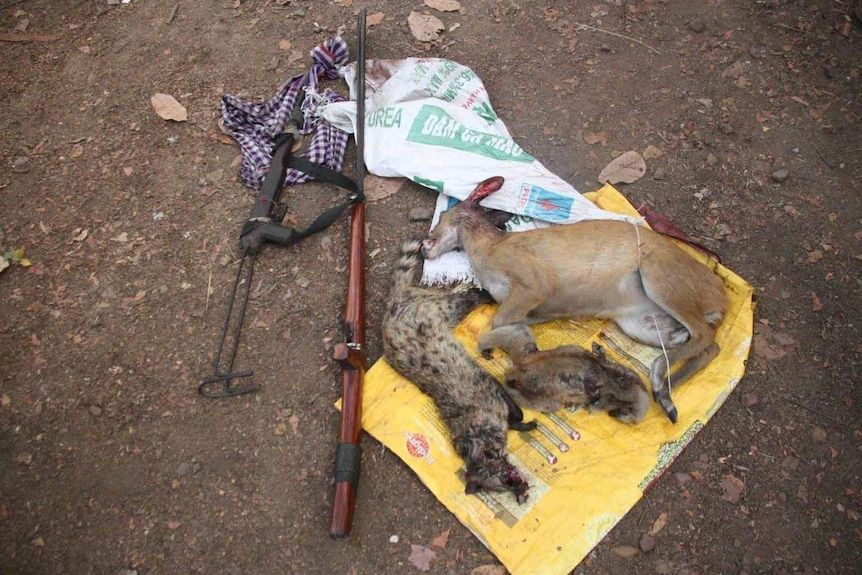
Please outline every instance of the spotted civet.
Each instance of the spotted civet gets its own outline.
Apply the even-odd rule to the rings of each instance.
[[[533,429],[536,423],[523,423],[523,414],[495,379],[474,362],[460,342],[452,335],[452,331],[468,312],[479,304],[493,301],[486,293],[476,289],[459,293],[417,286],[416,280],[421,263],[421,239],[404,243],[394,273],[394,281],[383,322],[383,341],[386,361],[398,372],[431,397],[450,432],[455,449],[466,465],[466,493],[473,493],[483,490],[512,492],[520,503],[526,500],[528,485],[516,468],[508,461],[506,449],[508,427],[523,430]]]

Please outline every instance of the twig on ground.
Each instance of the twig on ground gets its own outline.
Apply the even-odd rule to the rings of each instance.
[[[773,27],[777,27],[791,30],[799,32],[803,34],[807,34],[808,32],[802,29],[781,23],[776,23]]]
[[[812,142],[812,145],[817,152],[821,159],[826,165],[832,169],[836,167],[828,161],[817,145]]]
[[[173,7],[167,20],[167,24],[171,24],[172,22],[175,18],[177,14],[179,7],[179,3],[178,3],[173,6]]]
[[[845,423],[838,419],[814,408],[810,407],[787,396],[783,396],[784,400],[803,409],[807,410],[813,413],[829,420],[839,427],[852,431],[851,427],[845,424]]]
[[[635,38],[604,29],[598,28],[581,23],[574,23],[574,26],[597,32],[601,32],[607,34],[632,41],[645,47],[655,53],[661,55],[660,51]]]
[[[13,0],[3,4],[0,8],[0,10],[4,10],[10,7],[24,2],[28,0]]]

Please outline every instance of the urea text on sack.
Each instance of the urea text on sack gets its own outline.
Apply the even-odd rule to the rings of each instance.
[[[388,106],[377,109],[368,116],[368,127],[382,127],[386,128],[401,127],[402,114],[402,110],[400,107]]]

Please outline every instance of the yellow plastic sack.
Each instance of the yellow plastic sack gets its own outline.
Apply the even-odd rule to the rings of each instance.
[[[513,575],[564,575],[570,572],[628,511],[719,408],[742,377],[752,338],[753,306],[752,287],[734,273],[686,246],[681,246],[715,270],[726,286],[730,306],[716,337],[722,352],[701,372],[671,393],[679,412],[678,424],[671,424],[656,403],[652,405],[644,421],[635,426],[623,424],[601,412],[562,410],[550,416],[525,410],[525,420],[538,420],[541,429],[527,433],[509,432],[509,447],[512,463],[519,467],[530,485],[528,502],[519,505],[510,493],[465,495],[461,459],[454,454],[449,435],[430,399],[380,359],[367,373],[364,387],[362,427],[400,457],[447,508],[489,548]],[[662,351],[635,343],[610,322],[560,320],[533,327],[540,349],[575,343],[589,349],[593,340],[602,344],[610,357],[636,370],[648,381],[648,367]],[[482,360],[476,353],[478,337],[489,328],[496,307],[484,305],[472,312],[455,331],[456,336],[483,366],[501,380],[509,359]],[[604,209],[637,216],[635,209],[610,185],[586,196]]]

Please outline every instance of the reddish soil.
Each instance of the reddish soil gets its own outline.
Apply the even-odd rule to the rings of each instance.
[[[418,572],[409,560],[411,544],[427,545],[443,531],[452,529],[429,573],[466,573],[496,560],[433,496],[399,460],[367,436],[354,534],[344,543],[327,536],[341,373],[329,356],[338,341],[346,281],[347,219],[290,249],[266,248],[259,260],[237,368],[254,370],[259,393],[229,400],[204,400],[195,389],[209,371],[237,256],[236,238],[255,196],[237,180],[237,146],[212,139],[222,93],[267,99],[284,78],[304,71],[307,51],[341,29],[353,46],[354,10],[363,6],[386,17],[368,31],[369,57],[445,56],[471,67],[484,79],[498,113],[522,147],[584,192],[597,187],[596,175],[619,152],[656,146],[664,155],[648,161],[648,176],[620,190],[636,205],[647,202],[723,257],[723,262],[757,287],[756,340],[745,377],[732,397],[644,498],[574,572],[579,573],[774,574],[859,573],[862,562],[862,427],[860,423],[862,203],[862,33],[856,0],[676,0],[565,2],[463,1],[464,12],[436,13],[448,27],[441,41],[426,47],[414,40],[405,21],[423,2],[270,0],[192,2],[171,0],[139,0],[113,6],[104,0],[0,0],[0,31],[57,36],[28,43],[0,41],[0,253],[24,246],[30,267],[15,263],[0,273],[0,573],[221,573],[370,574]],[[373,362],[382,355],[378,326],[399,241],[426,231],[428,223],[408,221],[410,208],[433,205],[433,194],[411,184],[368,208],[368,357]],[[342,197],[327,185],[305,184],[288,192],[289,217],[302,224]],[[153,93],[173,94],[190,112],[187,123],[164,122],[149,104]],[[635,547],[663,512],[668,524],[654,536],[654,549],[621,558],[619,548]],[[736,501],[721,486],[730,474],[745,486]]]

